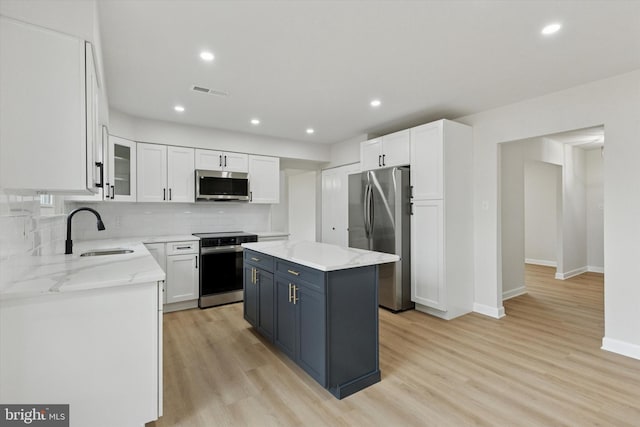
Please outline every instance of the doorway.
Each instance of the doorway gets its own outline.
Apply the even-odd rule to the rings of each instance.
[[[604,126],[590,128],[505,143],[500,146],[500,165],[502,272],[502,294],[503,300],[526,293],[525,263],[552,266],[556,268],[555,279],[564,280],[589,271],[604,273],[603,203],[604,195],[603,176]]]

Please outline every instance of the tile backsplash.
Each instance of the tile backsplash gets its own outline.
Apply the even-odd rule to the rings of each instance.
[[[19,266],[21,263],[17,261],[23,256],[42,255],[64,252],[65,226],[65,215],[41,216],[39,196],[26,196],[11,194],[0,190],[0,283],[18,277],[23,274]]]
[[[271,231],[271,206],[236,202],[183,204],[157,203],[133,203],[101,202],[95,203],[67,202],[64,207],[66,212],[82,206],[92,207],[99,212],[107,230],[98,231],[95,216],[87,212],[81,212],[73,217],[72,236],[73,240],[88,240],[112,238],[160,235],[190,234],[197,232],[236,231]]]

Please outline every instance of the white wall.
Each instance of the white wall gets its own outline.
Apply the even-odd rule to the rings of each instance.
[[[604,235],[603,231],[604,223],[604,203],[603,158],[600,150],[591,150],[586,152],[586,159],[587,181],[586,185],[587,197],[587,254],[589,271],[604,272]]]
[[[635,285],[640,274],[640,264],[636,261],[640,250],[640,194],[637,190],[640,174],[637,161],[640,156],[640,70],[461,118],[457,121],[472,125],[474,133],[474,178],[475,289],[475,311],[499,318],[504,312],[502,302],[501,255],[498,206],[499,202],[498,147],[499,143],[601,125],[605,126],[607,142],[606,155],[604,161],[604,190],[607,196],[604,202],[604,242],[606,279],[605,288],[605,329],[604,348],[640,359],[640,312],[636,303],[640,300],[640,287]]]
[[[544,162],[534,161],[526,161],[524,172],[524,189],[525,241],[525,261],[529,263],[552,266],[557,266],[557,237],[558,209],[557,202],[558,194],[561,190],[558,184],[561,180],[561,167]]]
[[[316,235],[317,233],[316,224],[316,199],[317,174],[314,170],[289,176],[289,226],[290,240],[298,240],[317,241]]]
[[[122,137],[140,142],[154,143],[248,153],[287,158],[326,162],[330,161],[330,145],[286,140],[246,133],[242,133],[170,122],[134,117],[112,109],[110,113],[110,133]]]
[[[562,203],[562,264],[556,273],[556,279],[565,279],[587,271],[587,248],[586,199],[586,181],[585,150],[568,146],[564,146],[564,153]]]

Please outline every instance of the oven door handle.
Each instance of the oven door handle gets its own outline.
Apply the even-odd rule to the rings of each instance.
[[[239,245],[228,245],[230,246],[207,247],[201,247],[200,250],[201,255],[216,253],[221,253],[242,252],[243,248]]]

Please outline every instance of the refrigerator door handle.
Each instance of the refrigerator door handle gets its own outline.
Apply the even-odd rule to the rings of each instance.
[[[369,221],[370,235],[373,235],[374,229],[374,220],[375,216],[373,198],[373,190],[370,185],[369,196]]]
[[[364,191],[363,210],[364,224],[365,234],[368,238],[369,234],[369,194],[370,186],[367,184]]]

